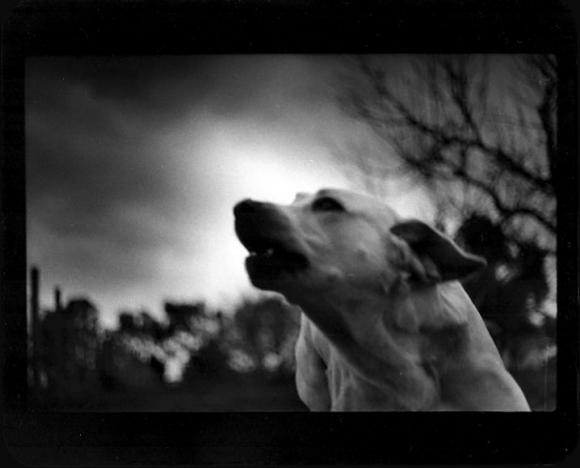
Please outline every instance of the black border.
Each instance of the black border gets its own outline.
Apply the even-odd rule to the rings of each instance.
[[[364,3],[364,7],[355,2],[261,1],[170,1],[108,0],[75,2],[67,1],[32,0],[17,4],[3,26],[3,155],[0,168],[2,221],[1,293],[3,413],[3,435],[10,452],[22,463],[105,465],[195,464],[270,465],[304,463],[328,464],[445,463],[552,463],[566,458],[578,443],[578,373],[577,228],[578,217],[577,116],[577,41],[575,25],[567,8],[561,2],[537,0],[486,1],[413,0]],[[560,65],[559,136],[562,156],[558,169],[558,341],[559,345],[557,411],[546,413],[337,414],[265,413],[52,413],[26,410],[25,353],[26,268],[25,263],[24,66],[26,57],[38,55],[92,55],[222,53],[258,53],[401,53],[424,52],[556,53]]]

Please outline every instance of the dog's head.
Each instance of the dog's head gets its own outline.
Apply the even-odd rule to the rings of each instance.
[[[392,298],[414,288],[422,288],[444,281],[461,278],[485,265],[485,260],[462,251],[450,238],[419,220],[403,220],[389,207],[373,198],[344,190],[324,189],[313,195],[300,193],[291,205],[283,205],[245,200],[234,207],[236,233],[250,254],[245,263],[252,283],[258,288],[277,291],[300,306],[305,298],[312,297],[322,300],[377,296]]]

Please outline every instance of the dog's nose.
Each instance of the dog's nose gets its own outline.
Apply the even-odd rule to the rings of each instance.
[[[237,216],[245,214],[255,213],[259,211],[259,208],[262,203],[254,201],[250,199],[245,199],[235,205],[234,210],[234,215]]]

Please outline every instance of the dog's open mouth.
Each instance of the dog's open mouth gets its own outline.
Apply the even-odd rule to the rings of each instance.
[[[260,276],[275,275],[283,272],[294,273],[300,271],[308,266],[308,261],[306,257],[297,251],[285,245],[279,239],[275,239],[265,235],[255,234],[254,235],[240,236],[241,243],[246,247],[250,254],[246,261],[248,272],[251,276]]]
[[[235,221],[235,231],[240,241],[248,251],[250,255],[246,258],[246,268],[253,283],[262,287],[266,285],[272,280],[278,280],[282,275],[295,274],[307,268],[309,263],[300,242],[292,236],[292,227],[286,218],[275,210],[271,205],[245,199],[234,207]]]

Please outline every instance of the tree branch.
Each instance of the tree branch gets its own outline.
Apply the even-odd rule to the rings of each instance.
[[[554,108],[557,90],[555,60],[541,56],[532,58],[539,61],[535,74],[528,72],[532,93],[519,94],[519,89],[510,90],[518,95],[499,95],[508,100],[499,113],[498,117],[511,118],[515,107],[516,120],[511,123],[509,138],[505,139],[504,127],[497,118],[488,121],[483,114],[486,108],[489,97],[487,75],[476,75],[472,65],[460,57],[456,63],[449,59],[439,58],[432,62],[426,61],[413,70],[417,79],[405,82],[398,88],[398,82],[389,82],[383,69],[362,58],[358,61],[359,69],[366,79],[368,95],[352,90],[349,102],[351,111],[368,124],[373,131],[397,153],[404,167],[432,186],[448,191],[440,195],[457,201],[459,182],[465,187],[463,205],[477,206],[498,214],[509,227],[518,219],[529,218],[547,233],[556,234],[555,212],[550,207],[555,194],[553,175],[555,170],[557,137],[554,116]],[[525,101],[519,102],[523,107],[518,107],[518,97]]]
[[[502,148],[490,146],[484,142],[477,130],[472,137],[466,137],[455,134],[449,134],[443,128],[427,124],[417,116],[399,99],[394,96],[386,87],[383,80],[379,80],[377,74],[366,64],[364,70],[370,79],[376,93],[390,104],[402,117],[406,125],[419,131],[446,145],[453,145],[470,146],[488,154],[494,158],[499,165],[537,186],[540,190],[553,193],[554,189],[551,178],[543,178],[530,171],[516,161]],[[385,121],[376,118],[366,109],[367,118],[371,123],[379,121],[381,125],[385,125]],[[470,125],[475,125],[472,119]]]

